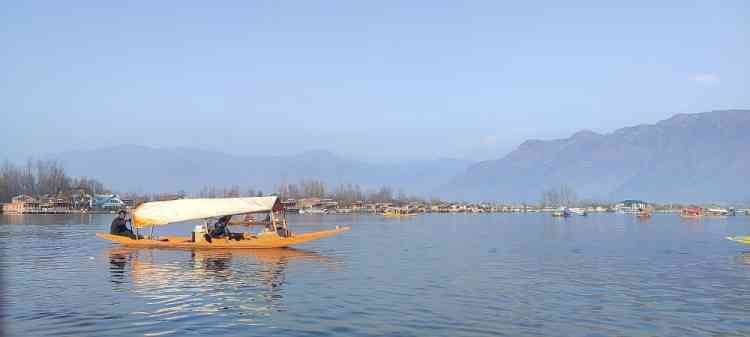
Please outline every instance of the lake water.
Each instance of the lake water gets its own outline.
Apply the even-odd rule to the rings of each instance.
[[[2,324],[5,336],[181,336],[185,335],[280,336],[750,336],[750,247],[725,240],[724,236],[750,233],[750,217],[739,216],[720,219],[684,220],[675,215],[657,215],[646,221],[614,213],[555,220],[547,214],[429,214],[409,219],[395,219],[372,216],[291,216],[289,226],[300,232],[351,224],[353,230],[336,237],[313,242],[294,249],[247,251],[210,251],[127,249],[96,238],[94,232],[107,229],[112,215],[20,216],[0,215],[0,235],[2,283]],[[190,225],[169,229],[188,232]]]

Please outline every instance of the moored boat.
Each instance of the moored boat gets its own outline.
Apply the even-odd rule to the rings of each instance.
[[[416,214],[410,213],[407,212],[409,211],[405,211],[400,209],[392,209],[385,211],[382,216],[389,217],[405,217],[416,216]]]
[[[684,218],[698,218],[703,216],[703,209],[699,207],[689,207],[687,208],[683,208],[681,211],[680,216]]]
[[[302,214],[314,214],[319,215],[326,214],[329,212],[325,209],[317,208],[308,208],[310,209],[306,209],[305,208],[304,213],[301,209],[299,213]]]
[[[567,207],[560,207],[560,208],[552,212],[552,216],[555,217],[570,217],[572,213],[571,212]]]
[[[644,208],[640,208],[637,213],[635,213],[637,217],[642,218],[650,218],[652,214],[653,210],[653,207],[649,206],[648,206]]]
[[[588,215],[585,209],[583,208],[570,208],[568,209],[571,214],[573,214],[581,216],[586,216]]]
[[[136,238],[105,233],[95,233],[98,237],[130,247],[225,249],[250,248],[280,248],[333,236],[348,231],[350,227],[338,227],[328,230],[304,233],[297,233],[290,231],[283,209],[277,197],[205,199],[185,199],[144,203],[132,211],[132,226],[137,234]],[[204,224],[196,227],[191,236],[167,236],[159,237],[153,235],[154,227],[187,221],[204,219]],[[218,225],[210,226],[208,218],[227,217],[226,232],[215,236],[211,234]],[[261,232],[228,232],[229,225],[264,226]],[[249,214],[267,214],[266,221],[232,221],[233,216],[245,217]],[[140,231],[150,228],[150,235],[140,235]]]
[[[647,210],[642,210],[637,213],[636,214],[637,217],[642,218],[650,218],[652,214],[652,211],[649,209],[645,209]]]
[[[287,207],[286,209],[285,207],[285,212],[288,214],[300,214],[300,209],[296,207]]]
[[[725,209],[721,208],[707,208],[705,209],[704,210],[704,216],[715,217],[725,217],[729,215],[729,211]]]
[[[643,210],[651,207],[647,202],[640,200],[629,199],[631,200],[625,200],[615,205],[614,208],[618,213],[628,214],[639,215]]]

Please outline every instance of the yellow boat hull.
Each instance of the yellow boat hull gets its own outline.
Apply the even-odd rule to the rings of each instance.
[[[102,232],[97,232],[96,236],[109,241],[129,247],[152,248],[221,249],[251,249],[282,248],[324,238],[331,237],[350,230],[350,227],[342,227],[331,230],[295,234],[290,237],[281,237],[274,233],[268,233],[261,235],[246,237],[242,240],[238,240],[222,238],[215,238],[208,242],[193,242],[190,237],[174,236],[165,236],[157,240],[151,239],[143,239],[135,240],[128,237],[114,235]]]
[[[736,236],[732,237],[726,237],[726,239],[740,243],[750,245],[750,236]]]
[[[386,217],[411,217],[416,216],[416,214],[410,213],[384,213],[383,216]]]

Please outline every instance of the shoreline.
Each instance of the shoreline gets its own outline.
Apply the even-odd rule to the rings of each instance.
[[[528,214],[540,213],[545,214],[554,213],[554,210],[542,209],[518,210],[495,210],[491,211],[487,210],[478,211],[468,210],[438,211],[432,211],[428,210],[410,213],[414,215],[423,214]],[[90,210],[86,211],[76,210],[43,210],[41,211],[9,212],[0,212],[0,215],[54,215],[77,214],[83,215],[90,214],[100,215],[103,214],[115,214],[120,210]],[[287,214],[292,215],[308,217],[338,215],[372,215],[381,216],[386,212],[378,211],[348,211],[344,212],[330,211],[329,212],[303,213],[290,212]],[[587,211],[588,214],[606,214],[629,215],[634,215],[634,214],[616,211]],[[668,210],[656,210],[652,212],[655,214],[679,214],[681,210],[677,209],[670,209]],[[738,209],[736,216],[750,216],[750,210]]]

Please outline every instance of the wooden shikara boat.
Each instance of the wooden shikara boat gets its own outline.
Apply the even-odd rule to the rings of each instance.
[[[203,226],[198,226],[191,236],[171,236],[155,237],[151,234],[146,236],[139,235],[137,239],[129,237],[100,232],[95,234],[100,238],[130,247],[167,248],[231,249],[281,248],[333,236],[350,230],[350,227],[336,227],[335,229],[304,233],[295,233],[289,230],[285,215],[277,197],[205,199],[185,199],[145,203],[136,208],[132,213],[132,226],[137,234],[140,229],[150,228],[153,234],[153,227],[186,221],[249,214],[268,213],[267,221],[256,224],[266,225],[262,233],[233,233],[216,237],[209,236],[212,230],[207,219]],[[238,224],[232,220],[229,224]]]
[[[652,215],[653,209],[652,207],[649,207],[640,209],[639,210],[636,214],[637,217],[642,218],[650,218]]]

